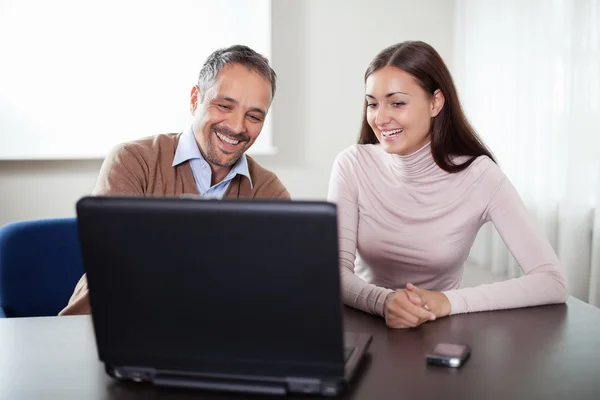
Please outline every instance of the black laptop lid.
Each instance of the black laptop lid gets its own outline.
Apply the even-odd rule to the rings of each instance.
[[[344,371],[336,212],[335,205],[323,202],[224,200],[201,200],[170,198],[142,198],[88,197],[78,201],[77,210],[80,238],[85,269],[88,276],[91,305],[100,358],[111,365],[149,367],[210,373],[232,373],[282,376],[305,375],[342,376]]]

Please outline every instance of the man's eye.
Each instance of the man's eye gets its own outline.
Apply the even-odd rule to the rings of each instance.
[[[227,105],[221,104],[219,104],[219,107],[226,110],[231,110],[231,107]]]
[[[261,118],[258,117],[253,115],[248,115],[249,118],[253,121],[258,122],[262,121]]]

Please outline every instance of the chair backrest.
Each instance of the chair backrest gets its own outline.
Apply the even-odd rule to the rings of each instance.
[[[84,272],[79,242],[76,218],[64,218],[14,222],[0,227],[0,315],[2,311],[8,317],[47,316],[56,315],[66,306],[76,284]]]

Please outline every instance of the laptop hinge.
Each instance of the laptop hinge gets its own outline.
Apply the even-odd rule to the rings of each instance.
[[[312,378],[288,377],[286,380],[288,387],[288,391],[291,393],[300,394],[317,394],[327,396],[335,396],[339,394],[342,389],[338,381],[330,381]]]
[[[313,394],[320,393],[321,382],[317,379],[303,378],[297,377],[285,378],[290,392],[295,393],[300,393]]]
[[[234,380],[222,379],[217,380],[194,377],[168,376],[158,375],[154,378],[153,383],[158,386],[173,387],[196,389],[234,392],[243,393],[263,394],[272,395],[286,395],[286,389],[284,384],[249,382],[242,382]]]

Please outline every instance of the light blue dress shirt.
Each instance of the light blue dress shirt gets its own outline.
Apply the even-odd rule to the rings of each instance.
[[[246,155],[244,153],[237,162],[232,167],[230,171],[222,181],[212,186],[211,187],[212,172],[210,166],[205,160],[200,151],[193,133],[192,127],[191,127],[181,135],[175,154],[172,166],[174,167],[184,162],[189,160],[193,175],[198,191],[202,197],[222,199],[232,180],[238,174],[247,177],[250,182],[250,188],[254,187],[249,173]]]

